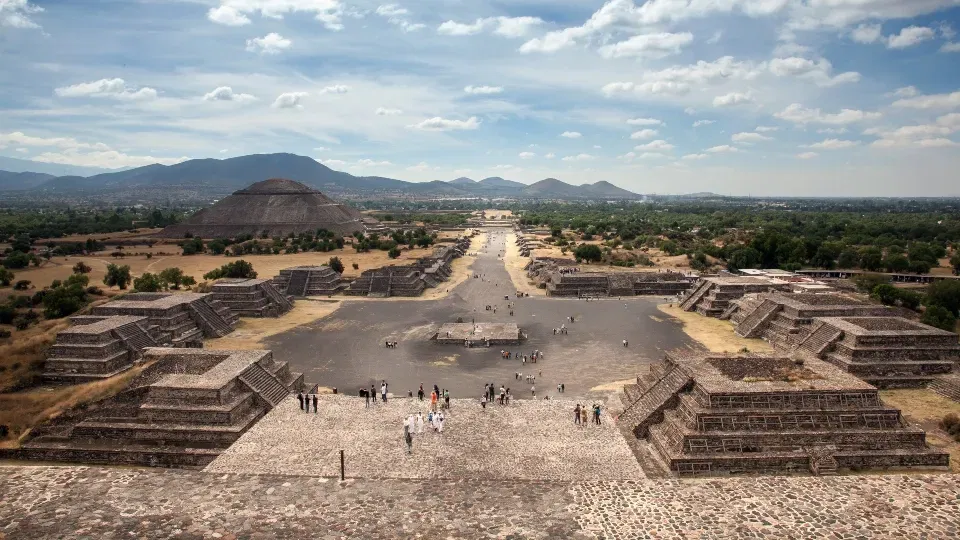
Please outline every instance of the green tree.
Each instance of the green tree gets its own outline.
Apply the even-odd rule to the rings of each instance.
[[[0,267],[0,285],[5,287],[10,285],[15,278],[15,274],[11,271],[4,267]]]
[[[252,264],[241,259],[221,266],[221,267],[203,275],[203,279],[208,280],[215,280],[225,278],[256,278],[257,274],[254,270]]]
[[[388,257],[392,259],[395,259],[400,256],[401,252],[399,248],[395,246],[388,251]]]
[[[344,270],[344,266],[339,257],[331,257],[328,262],[327,266],[336,272],[342,274]]]
[[[60,285],[48,291],[43,297],[44,314],[47,319],[61,318],[77,312],[86,304],[87,296],[83,284],[89,281],[86,275],[75,275],[70,278]]]
[[[952,267],[954,275],[960,275],[960,249],[955,249],[954,253],[949,260],[950,266]]]
[[[195,283],[195,281],[192,277],[184,275],[183,271],[177,267],[174,267],[165,269],[159,273],[159,280],[172,289],[179,290],[182,285],[187,285],[186,281],[189,279]]]
[[[217,255],[222,255],[226,250],[227,243],[220,239],[215,239],[210,242],[207,247],[212,254]]]
[[[860,260],[859,254],[854,249],[847,249],[841,252],[837,260],[837,267],[844,269],[851,269],[856,268]]]
[[[876,285],[870,296],[878,300],[883,304],[888,306],[895,305],[899,297],[899,291],[894,286],[887,283]]]
[[[125,290],[131,281],[130,267],[127,265],[120,266],[113,264],[108,264],[103,283],[108,286],[117,286],[120,290]]]
[[[91,272],[93,269],[82,261],[78,261],[73,267],[72,270],[74,274],[86,274]]]
[[[573,252],[575,257],[579,261],[583,260],[597,262],[602,259],[602,252],[599,246],[591,244],[584,244],[577,247]]]
[[[884,260],[883,264],[887,272],[903,272],[909,269],[909,261],[905,256],[898,254],[893,254],[887,256]]]
[[[865,270],[874,272],[883,269],[883,255],[881,249],[875,246],[860,249],[859,256],[859,267]]]
[[[30,288],[31,282],[30,280],[18,280],[14,285],[13,289],[16,290],[27,290]]]
[[[860,292],[867,293],[871,293],[877,285],[890,283],[890,277],[880,274],[868,273],[866,274],[861,274],[853,277],[852,280]]]
[[[9,254],[3,261],[3,266],[8,269],[18,269],[27,267],[31,261],[31,257],[27,253],[16,251]]]
[[[923,299],[923,295],[915,291],[903,289],[898,289],[899,296],[898,299],[901,306],[915,311],[921,304]]]
[[[728,255],[727,264],[729,270],[734,271],[744,268],[756,268],[761,261],[761,254],[757,249],[748,246],[739,248],[733,251]]]
[[[204,252],[205,247],[203,242],[201,238],[197,237],[193,237],[183,242],[181,245],[183,251],[183,255],[192,255]]]
[[[166,289],[166,285],[163,279],[158,275],[148,272],[133,280],[134,289],[138,292],[159,292]]]
[[[946,279],[930,283],[927,290],[927,306],[940,306],[946,309],[956,317],[960,314],[960,280]]]
[[[956,331],[957,317],[947,309],[942,306],[937,305],[933,305],[926,308],[922,316],[920,321],[925,324],[944,330],[952,332]]]

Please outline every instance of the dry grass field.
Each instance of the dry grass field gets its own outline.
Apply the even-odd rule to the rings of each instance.
[[[708,351],[720,353],[724,352],[735,353],[745,348],[751,352],[761,353],[774,351],[772,347],[765,341],[758,339],[746,339],[735,334],[733,324],[729,322],[710,317],[705,317],[694,312],[687,312],[682,310],[675,304],[659,304],[658,309],[681,323],[686,334],[705,347]]]
[[[954,440],[946,433],[939,429],[938,425],[943,416],[951,413],[960,415],[960,403],[926,389],[902,389],[900,390],[882,390],[880,394],[881,398],[886,404],[900,409],[907,421],[920,425],[927,433],[926,439],[931,446],[940,448],[950,453],[951,471],[960,473],[960,443]]]

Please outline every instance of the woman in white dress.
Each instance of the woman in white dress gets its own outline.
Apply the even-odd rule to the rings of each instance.
[[[437,420],[438,426],[438,433],[442,433],[443,429],[444,417],[442,413],[442,412],[438,414],[438,422]]]
[[[416,431],[419,435],[423,433],[423,427],[424,421],[422,412],[419,412],[416,419]]]

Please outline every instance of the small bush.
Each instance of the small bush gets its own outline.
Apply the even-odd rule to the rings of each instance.
[[[31,282],[30,280],[18,280],[14,285],[14,290],[27,290],[30,288]]]

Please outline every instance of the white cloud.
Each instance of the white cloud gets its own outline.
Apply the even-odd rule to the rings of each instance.
[[[739,152],[738,148],[728,145],[719,145],[706,149],[705,152],[712,153],[734,153]]]
[[[778,131],[779,129],[778,127],[768,126],[757,126],[754,131],[761,133],[772,132]]]
[[[645,71],[642,78],[648,82],[670,82],[701,85],[720,82],[727,80],[753,80],[762,72],[764,66],[745,61],[737,61],[731,56],[724,56],[712,62],[702,60],[688,66],[675,66],[657,71]]]
[[[562,161],[586,161],[596,159],[591,155],[582,153],[576,155],[566,156],[562,158]]]
[[[635,146],[634,150],[643,152],[645,151],[660,152],[664,152],[671,151],[676,147],[662,139],[658,139],[641,145]]]
[[[714,122],[716,121],[712,120],[702,119],[704,120],[699,120],[695,121],[691,126],[695,128],[716,123]]]
[[[665,124],[660,120],[652,118],[633,118],[626,121],[627,125],[640,126],[658,126]]]
[[[517,155],[522,159],[528,159],[532,158],[536,156],[536,154],[531,152],[522,152]]]
[[[143,101],[155,99],[158,93],[154,88],[144,87],[135,90],[127,87],[124,79],[118,78],[102,79],[91,82],[56,88],[55,95],[62,97],[105,97],[116,99],[134,101]]]
[[[403,111],[399,109],[379,107],[375,111],[376,115],[383,116],[392,116],[399,115],[403,113]]]
[[[185,157],[169,158],[127,154],[113,149],[104,143],[84,143],[68,137],[39,137],[27,135],[22,132],[12,132],[7,134],[0,133],[0,146],[9,145],[15,145],[19,147],[16,151],[22,152],[21,148],[32,147],[44,147],[56,149],[39,154],[30,159],[39,162],[98,167],[112,169],[124,167],[132,167],[159,163],[168,165],[178,163],[190,158]]]
[[[816,30],[822,28],[842,29],[851,25],[867,21],[875,21],[897,19],[908,19],[921,15],[956,6],[956,0],[809,0],[811,1],[791,3],[790,20],[787,26],[789,30]]]
[[[960,91],[947,94],[926,95],[903,99],[894,102],[892,106],[899,107],[921,109],[948,109],[960,107]]]
[[[478,34],[491,28],[494,34],[510,38],[524,37],[534,28],[542,24],[543,20],[537,17],[500,17],[478,18],[472,23],[459,23],[455,21],[449,20],[439,25],[437,32],[444,35],[455,36],[466,36]]]
[[[848,130],[844,126],[839,128],[825,128],[817,129],[816,132],[820,134],[845,134]]]
[[[960,42],[949,42],[943,44],[939,50],[939,51],[943,53],[960,52]]]
[[[807,148],[823,150],[836,150],[849,148],[860,145],[860,141],[844,140],[831,138],[812,144],[806,146]]]
[[[0,0],[0,26],[25,29],[29,29],[40,28],[40,26],[30,18],[30,15],[42,13],[44,9],[25,0]]]
[[[411,22],[404,17],[409,13],[407,9],[403,8],[396,4],[385,4],[378,7],[374,12],[378,15],[387,18],[389,23],[398,26],[405,32],[413,32],[425,28],[425,24]]]
[[[895,97],[906,98],[913,97],[919,95],[919,92],[917,88],[913,86],[908,86],[899,88],[892,92],[884,95],[887,97]]]
[[[220,6],[215,8],[211,8],[208,12],[207,16],[210,21],[227,26],[242,26],[252,23],[249,18],[232,7],[228,6]]]
[[[882,26],[879,24],[861,24],[851,32],[851,39],[857,43],[868,44],[878,42],[882,35]]]
[[[749,132],[741,132],[733,135],[731,138],[732,142],[749,143],[767,141],[772,139],[771,137],[765,136],[759,133]]]
[[[684,109],[684,113],[688,115],[692,115],[696,114],[697,110],[691,107],[688,107]]]
[[[582,134],[578,132],[574,131],[565,131],[559,136],[572,139],[578,139],[582,137]]]
[[[598,51],[603,58],[622,58],[626,57],[659,59],[680,53],[682,49],[693,42],[693,34],[688,32],[682,33],[673,33],[662,32],[658,33],[635,35],[624,41],[600,47]]]
[[[385,17],[394,17],[406,15],[409,13],[407,9],[401,7],[396,4],[386,4],[378,7],[375,12],[378,15]]]
[[[344,94],[350,91],[351,87],[346,85],[336,84],[338,85],[327,86],[318,91],[318,94],[322,95],[325,94]]]
[[[802,159],[811,159],[816,157],[819,155],[815,152],[804,152],[796,155],[797,158]]]
[[[872,146],[883,147],[906,146],[935,147],[953,146],[946,137],[960,130],[960,113],[951,113],[938,117],[934,124],[925,124],[904,126],[894,129],[871,128],[864,131],[864,135],[874,135],[881,139],[872,142]]]
[[[709,156],[708,154],[698,153],[688,154],[682,156],[681,159],[686,160],[700,160],[708,158]]]
[[[552,153],[547,153],[547,154],[543,156],[547,159],[552,159],[556,157],[554,153],[550,152]]]
[[[325,160],[320,160],[320,163],[329,167],[340,167],[346,165],[346,161],[335,159],[329,159]]]
[[[778,77],[793,76],[810,81],[819,86],[827,87],[845,83],[854,83],[860,81],[861,75],[857,72],[846,72],[831,77],[832,65],[828,60],[822,58],[816,61],[799,57],[789,57],[787,58],[774,58],[769,63],[769,71]]]
[[[356,161],[355,166],[360,167],[372,167],[389,166],[393,164],[388,161],[379,161],[368,159],[360,159]]]
[[[710,38],[706,40],[706,44],[712,45],[717,44],[720,40],[722,38],[723,32],[722,30],[716,30]]]
[[[420,172],[425,171],[430,169],[430,166],[425,162],[420,162],[419,164],[412,166],[407,167],[406,170],[411,171],[416,171]]]
[[[29,153],[29,149],[25,147],[21,147],[14,150],[17,152],[22,153]]]
[[[54,147],[68,149],[95,149],[106,150],[110,148],[101,143],[94,144],[82,143],[73,138],[63,137],[55,137],[49,138],[30,136],[18,131],[5,134],[0,133],[0,144],[5,145],[16,145],[46,147]]]
[[[217,23],[236,26],[250,23],[247,15],[258,13],[263,17],[280,20],[288,13],[301,12],[313,13],[315,19],[319,21],[329,30],[337,31],[343,28],[341,17],[344,9],[339,0],[220,0],[220,6],[208,11],[208,19]]]
[[[778,57],[785,57],[809,54],[812,50],[810,47],[792,42],[786,42],[778,45],[773,52],[773,56]]]
[[[734,106],[744,104],[753,103],[755,100],[749,92],[747,93],[733,92],[724,95],[718,96],[713,99],[713,107],[719,107]]]
[[[408,127],[426,131],[444,131],[467,130],[474,130],[479,128],[481,121],[474,116],[472,116],[466,120],[460,120],[448,119],[440,117],[434,117],[422,121]]]
[[[327,147],[319,146],[321,147],[317,147],[313,148],[313,151],[318,152],[323,152],[328,151],[331,149]]]
[[[308,95],[306,92],[287,92],[279,95],[275,100],[272,105],[273,108],[285,109],[286,108],[302,108],[301,100]]]
[[[887,39],[887,47],[893,49],[900,49],[910,47],[935,37],[935,33],[933,29],[926,27],[911,26],[901,29],[899,34],[889,36]]]
[[[819,108],[813,109],[806,109],[800,104],[794,102],[782,111],[773,115],[777,118],[799,124],[815,123],[831,125],[841,125],[880,118],[882,115],[878,112],[865,112],[860,110],[848,109],[842,109],[839,113],[831,114],[823,114]]]
[[[278,54],[287,49],[292,45],[292,41],[275,32],[272,32],[264,36],[246,40],[246,51],[262,54]]]
[[[635,132],[631,134],[630,138],[634,140],[641,140],[650,139],[657,135],[659,131],[652,129],[644,129]]]
[[[203,98],[206,101],[224,101],[247,102],[256,100],[257,98],[251,94],[239,93],[233,91],[231,87],[227,86],[220,86],[210,92],[206,93]]]
[[[503,92],[505,88],[498,86],[477,86],[469,85],[464,88],[464,92],[469,93],[467,94],[481,95],[498,94]]]

